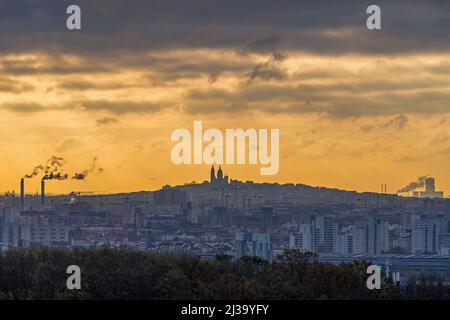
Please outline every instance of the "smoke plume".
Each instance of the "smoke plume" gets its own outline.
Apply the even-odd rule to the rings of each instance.
[[[31,173],[25,175],[24,178],[30,179],[34,177],[42,174],[42,180],[65,180],[69,178],[68,174],[64,173],[63,167],[66,162],[62,157],[52,156],[44,164],[40,164],[34,167]],[[97,157],[94,157],[93,161],[87,169],[80,172],[76,172],[71,178],[75,180],[85,180],[90,173],[96,171],[97,161]],[[98,173],[101,173],[105,170],[102,168],[97,168]]]
[[[420,188],[424,187],[425,183],[425,180],[430,176],[420,176],[422,177],[418,177],[417,181],[409,183],[409,184],[401,189],[398,190],[397,193],[404,193],[413,191],[419,188]]]
[[[42,177],[42,180],[66,180],[68,178],[68,174],[64,174],[60,172],[50,172]]]
[[[86,169],[80,172],[75,173],[72,178],[72,179],[77,180],[86,180],[87,176],[91,173],[95,171],[97,163],[97,157],[94,157],[94,158],[91,164],[88,169]],[[105,170],[103,168],[99,168],[97,172],[101,173]]]
[[[63,180],[67,179],[68,175],[63,173],[63,165],[65,164],[65,160],[61,157],[55,156],[53,155],[47,160],[45,164],[40,164],[34,167],[31,173],[24,176],[24,178],[30,179],[40,174],[43,174],[42,180]]]
[[[31,173],[30,174],[26,174],[24,177],[28,179],[32,178],[37,175],[44,170],[44,166],[40,165],[39,165],[35,167],[34,167]]]

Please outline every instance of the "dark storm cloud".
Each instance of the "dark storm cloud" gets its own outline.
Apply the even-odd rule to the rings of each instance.
[[[33,113],[46,110],[46,108],[42,105],[37,103],[29,102],[31,103],[25,102],[19,102],[15,103],[6,103],[0,104],[0,108],[6,110],[19,113]]]
[[[135,113],[152,113],[160,111],[165,108],[163,105],[155,103],[149,102],[123,101],[94,100],[79,101],[76,105],[87,111],[108,111],[112,113],[118,114]]]
[[[149,75],[140,83],[127,83],[127,87],[137,87],[152,84],[162,84],[183,79],[193,79],[229,73],[243,72],[252,68],[253,66],[249,59],[237,59],[241,56],[237,54],[231,59],[220,59],[216,57],[202,56],[192,53],[188,55],[181,53],[171,55],[161,54],[151,54],[144,52],[131,52],[126,54],[114,55],[108,53],[102,56],[78,56],[76,61],[52,54],[26,59],[5,58],[0,60],[0,72],[10,77],[31,76],[49,75],[56,76],[75,75],[76,78],[63,81],[57,86],[62,89],[73,90],[105,89],[109,90],[120,89],[123,83],[111,81],[99,83],[85,78],[84,75],[95,76],[99,74],[117,74],[124,70],[136,70]],[[4,81],[0,77],[0,88]]]
[[[16,102],[0,103],[0,109],[1,109],[17,113],[33,113],[49,111],[64,111],[71,110],[81,112],[87,112],[106,111],[115,114],[142,113],[155,113],[172,107],[168,105],[150,102],[122,101],[94,100],[84,100],[70,103],[64,103],[60,105],[44,105],[32,102]],[[101,125],[105,123],[97,123]]]
[[[185,96],[187,103],[185,108],[186,112],[195,114],[200,113],[208,113],[257,111],[275,114],[323,113],[335,118],[342,118],[368,116],[401,115],[397,118],[393,119],[389,126],[401,129],[407,124],[408,120],[402,113],[423,114],[440,114],[449,112],[448,102],[450,98],[450,93],[443,91],[417,92],[418,93],[388,92],[380,91],[379,93],[368,96],[362,91],[353,91],[350,86],[337,87],[333,92],[332,86],[312,86],[304,85],[288,86],[274,86],[262,84],[242,87],[237,90],[213,89],[197,89],[189,91]]]
[[[95,82],[82,80],[77,80],[73,81],[67,81],[60,83],[58,87],[62,89],[71,90],[79,90],[81,91],[94,89],[101,90],[113,90],[120,89],[124,87],[123,83],[116,82],[100,84]],[[132,86],[129,84],[127,84],[126,88],[130,88]]]
[[[281,35],[273,35],[259,39],[256,40],[250,43],[244,50],[244,52],[248,52],[263,53],[272,52],[276,51],[282,39]]]
[[[22,102],[28,99],[14,99],[0,105],[3,110],[28,113],[50,110],[79,110],[85,112],[107,111],[114,117],[127,113],[155,113],[171,107],[175,103],[164,101],[137,101],[126,95],[99,95],[105,100],[88,100],[82,91],[95,90],[103,91],[150,87],[173,88],[181,81],[180,88],[191,80],[204,79],[207,89],[201,86],[173,98],[189,113],[238,112],[262,111],[271,114],[282,113],[297,114],[313,112],[324,113],[336,118],[378,115],[394,116],[412,113],[449,113],[448,77],[450,64],[444,61],[439,62],[400,64],[391,63],[388,56],[379,61],[380,65],[366,72],[337,65],[309,66],[298,60],[298,65],[283,61],[285,56],[296,56],[293,51],[298,50],[336,57],[340,53],[393,54],[431,52],[450,52],[450,2],[438,0],[422,1],[416,0],[376,1],[382,8],[382,31],[368,31],[365,26],[366,7],[373,2],[356,0],[327,1],[321,0],[217,0],[136,0],[132,1],[116,0],[76,1],[82,8],[82,31],[70,32],[65,27],[66,7],[73,2],[64,0],[18,0],[4,2],[0,14],[0,92],[20,93],[33,90],[26,77],[53,76],[51,87],[64,95],[76,92],[70,103],[64,102],[56,106]],[[231,76],[235,79],[238,86],[234,89],[219,89]],[[391,128],[403,128],[409,121],[400,117],[390,124]],[[126,82],[118,76],[138,70],[136,78]],[[227,49],[216,52],[187,49]],[[97,125],[108,124],[108,120],[97,119]],[[17,58],[14,53],[30,53]]]
[[[240,60],[236,58],[232,60],[226,60],[214,58],[209,58],[206,56],[196,57],[198,56],[193,56],[179,55],[181,56],[166,57],[162,56],[154,57],[142,57],[137,59],[142,61],[145,63],[133,65],[137,68],[142,68],[142,65],[148,65],[151,69],[151,73],[146,78],[151,84],[159,84],[176,81],[182,79],[197,79],[203,77],[207,78],[210,83],[216,82],[221,74],[228,73],[240,73],[250,69],[253,67],[251,63],[245,59]],[[151,59],[152,60],[147,63],[143,61]]]
[[[224,48],[257,52],[297,49],[323,53],[366,52],[380,53],[414,51],[447,51],[450,47],[450,18],[450,6],[448,1],[438,0],[422,1],[416,0],[376,1],[382,8],[383,30],[374,32],[365,28],[366,8],[373,2],[357,0],[336,1],[314,0],[246,0],[211,1],[207,0],[160,0],[146,1],[100,0],[94,1],[80,0],[76,3],[82,7],[82,32],[68,32],[65,27],[65,10],[73,1],[59,0],[44,0],[40,1],[17,0],[4,2],[0,14],[0,53],[32,51],[61,52],[112,57],[109,52],[161,50],[173,48]]]
[[[85,63],[82,65],[76,66],[64,65],[67,63],[62,59],[55,59],[54,61],[51,55],[48,65],[42,66],[35,66],[35,60],[6,60],[0,61],[0,69],[3,74],[7,74],[13,76],[43,75],[48,75],[46,74],[55,75],[75,74],[94,73],[100,73],[111,72],[113,71],[101,65],[95,64]]]

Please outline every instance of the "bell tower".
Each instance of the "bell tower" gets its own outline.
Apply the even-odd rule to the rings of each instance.
[[[216,182],[216,178],[215,173],[214,164],[211,168],[210,179],[210,183],[213,184]]]

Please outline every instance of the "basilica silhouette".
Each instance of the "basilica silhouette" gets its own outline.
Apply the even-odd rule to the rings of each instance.
[[[227,175],[224,176],[220,165],[219,168],[217,172],[217,176],[216,177],[215,171],[214,164],[211,169],[210,180],[210,184],[214,186],[216,186],[225,185],[229,183],[229,179]]]

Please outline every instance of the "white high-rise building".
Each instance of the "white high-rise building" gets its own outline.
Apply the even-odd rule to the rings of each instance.
[[[367,223],[368,231],[367,229],[368,234],[367,253],[372,254],[381,254],[389,251],[389,225],[381,219],[376,218],[374,219],[370,219]]]
[[[366,226],[363,224],[359,224],[352,226],[351,230],[352,240],[352,252],[353,254],[357,254],[366,253]]]
[[[298,233],[291,233],[290,236],[290,248],[294,248],[298,249],[302,251],[308,251],[312,252],[313,250],[313,242],[311,228],[311,224],[300,224]]]
[[[236,253],[236,259],[245,256],[255,256],[263,258],[270,261],[272,260],[273,249],[272,244],[269,233],[236,233],[235,237]]]
[[[342,234],[338,234],[337,239],[337,248],[336,253],[343,254],[351,254],[352,252],[352,237],[350,234],[346,233]]]
[[[352,248],[353,254],[358,254],[362,253],[369,254],[381,254],[387,252],[389,249],[389,224],[385,222],[381,219],[376,218],[372,218],[362,222],[358,223],[352,227],[351,233],[352,235]]]
[[[412,228],[411,239],[412,254],[435,254],[439,252],[440,248],[439,244],[440,226],[440,221],[436,220],[423,220],[415,224],[415,226]]]
[[[312,233],[312,246],[313,252],[333,253],[337,251],[337,225],[335,222],[333,215],[316,215],[312,217],[311,229]]]

